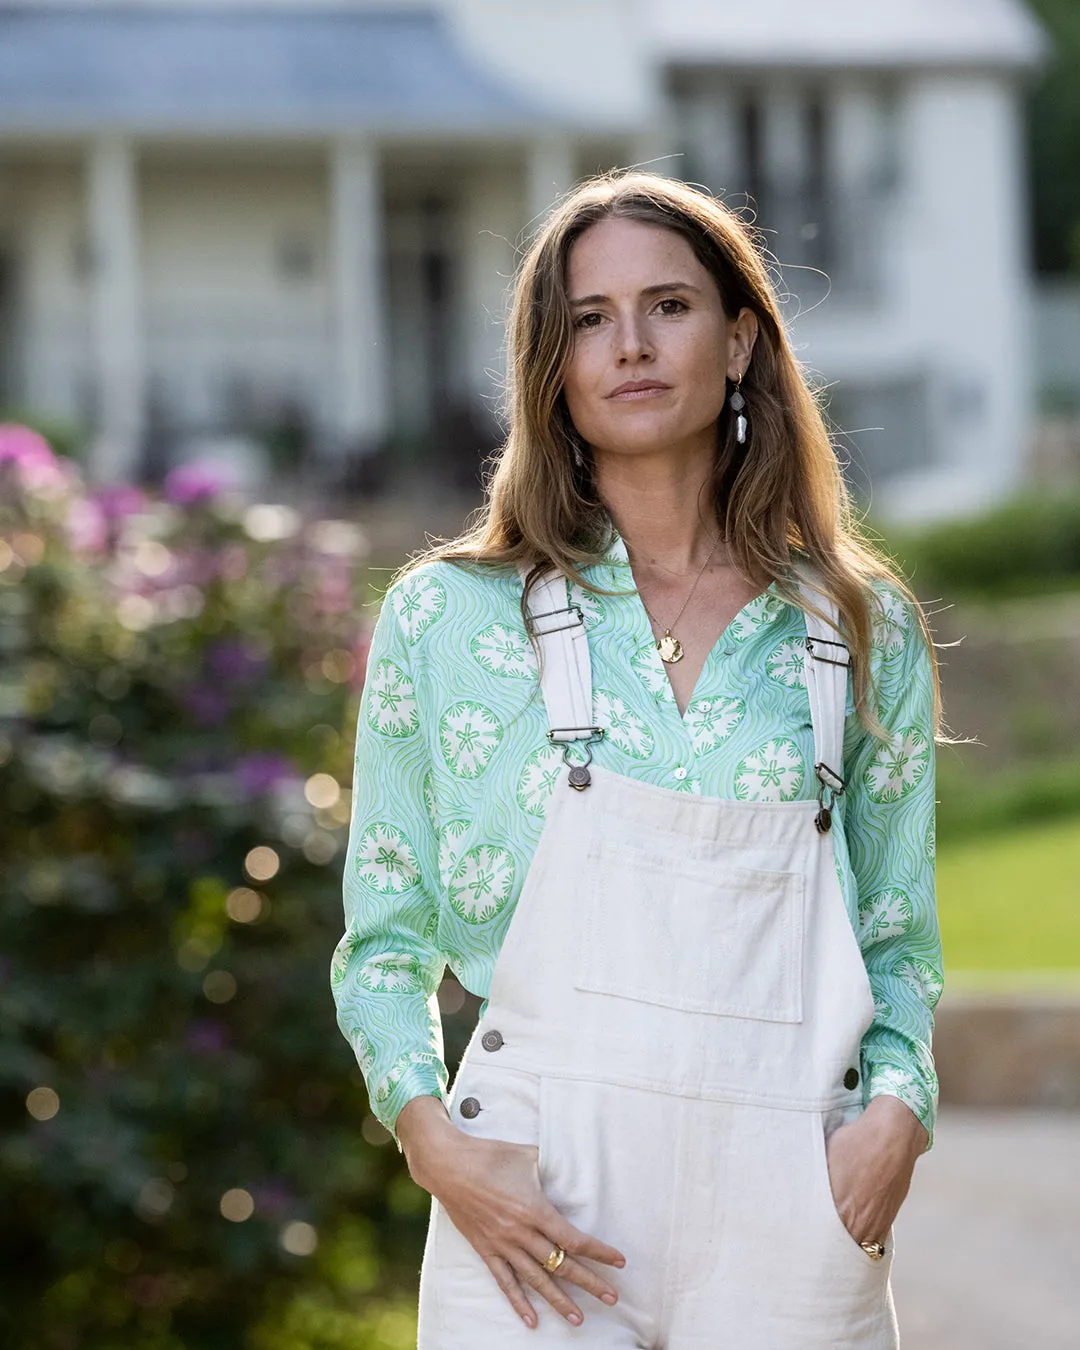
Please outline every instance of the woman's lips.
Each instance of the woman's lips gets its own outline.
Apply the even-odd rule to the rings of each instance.
[[[621,401],[636,401],[655,397],[670,391],[670,386],[662,385],[650,385],[639,387],[633,387],[614,391],[607,398]]]

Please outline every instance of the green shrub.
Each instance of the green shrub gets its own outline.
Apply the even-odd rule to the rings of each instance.
[[[942,523],[916,533],[888,532],[888,545],[922,598],[943,596],[951,600],[963,595],[984,597],[1032,594],[1080,586],[1080,492],[1062,492],[1019,498],[978,517]]]
[[[123,485],[93,492],[27,428],[0,428],[0,1186],[5,1200],[0,1239],[0,1345],[15,1350],[235,1350],[272,1308],[294,1310],[313,1298],[339,1326],[360,1315],[365,1296],[411,1285],[426,1215],[419,1207],[393,1207],[390,1183],[402,1176],[401,1158],[371,1130],[362,1078],[334,1022],[328,959],[341,930],[340,861],[348,824],[353,728],[368,636],[357,605],[363,577],[357,532],[344,520],[305,520],[284,506],[243,506],[220,494],[204,469],[174,472],[160,500]],[[363,1281],[340,1250],[364,1234]]]

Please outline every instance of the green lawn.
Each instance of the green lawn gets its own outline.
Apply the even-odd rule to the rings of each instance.
[[[1080,981],[1080,817],[977,837],[940,848],[937,867],[939,913],[943,940],[947,984],[950,972],[979,971],[1075,971]]]

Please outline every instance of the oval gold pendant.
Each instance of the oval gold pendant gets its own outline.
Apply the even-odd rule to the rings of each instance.
[[[684,652],[680,641],[668,632],[655,643],[662,660],[668,664],[674,664],[683,658]]]

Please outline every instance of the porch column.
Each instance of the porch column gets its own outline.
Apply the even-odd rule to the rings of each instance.
[[[527,233],[534,231],[545,221],[557,196],[570,188],[577,178],[574,150],[569,138],[565,135],[551,134],[538,137],[529,144],[526,171],[526,195]]]
[[[331,159],[332,270],[337,379],[336,428],[339,452],[371,450],[385,438],[390,428],[390,403],[388,389],[388,336],[385,305],[384,227],[380,160],[376,143],[366,137],[348,136],[334,142]]]
[[[129,138],[110,134],[92,142],[86,160],[87,211],[92,263],[92,338],[97,380],[98,416],[90,458],[92,473],[103,482],[133,476],[138,472],[144,426],[144,384],[139,209],[136,152]]]

